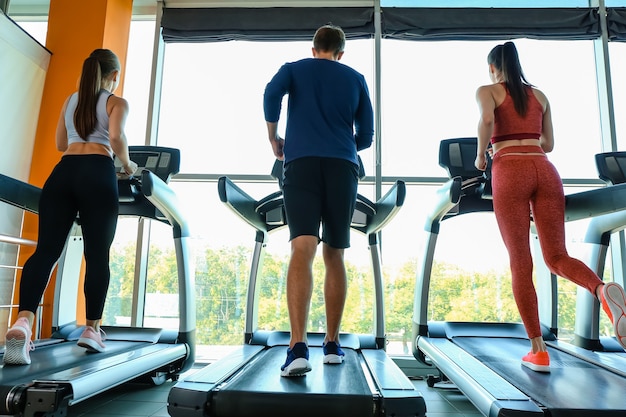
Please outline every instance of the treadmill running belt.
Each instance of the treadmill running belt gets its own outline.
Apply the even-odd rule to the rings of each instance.
[[[266,354],[258,355],[256,360],[251,362],[245,372],[240,372],[221,386],[212,394],[210,415],[218,415],[222,417],[271,416],[276,417],[280,416],[317,417],[325,415],[372,416],[374,397],[363,374],[363,368],[358,353],[352,349],[344,348],[346,356],[343,364],[330,365],[322,363],[323,353],[321,347],[309,347],[312,371],[301,377],[280,377],[280,367],[286,359],[286,346],[276,346],[266,350]]]
[[[551,373],[535,372],[521,365],[521,359],[530,349],[530,342],[524,339],[498,338],[453,337],[453,342],[492,369],[531,398],[541,406],[547,408],[551,417],[581,417],[622,416],[626,415],[626,396],[623,391],[626,386],[626,378],[620,376],[553,348],[549,348]]]

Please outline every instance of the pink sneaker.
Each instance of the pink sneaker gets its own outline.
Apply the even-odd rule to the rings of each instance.
[[[550,372],[550,360],[549,355],[547,351],[540,351],[536,353],[532,353],[532,351],[525,355],[522,359],[522,365],[527,367],[534,371],[541,372]]]
[[[86,348],[87,352],[91,353],[104,352],[106,347],[103,341],[106,336],[105,332],[101,329],[97,332],[94,328],[90,326],[86,326],[77,343],[78,346]]]
[[[626,295],[623,288],[618,284],[614,282],[611,282],[604,285],[601,291],[601,295],[600,300],[603,308],[614,326],[614,332],[617,340],[622,347],[626,348]]]
[[[8,331],[5,338],[6,344],[3,360],[6,365],[27,365],[31,363],[30,354],[28,353],[34,349],[34,345],[31,339],[32,333],[31,327],[27,318],[19,318]]]

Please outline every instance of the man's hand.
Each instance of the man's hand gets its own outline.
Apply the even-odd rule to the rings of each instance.
[[[272,147],[273,152],[275,156],[278,160],[284,160],[284,150],[283,152],[285,140],[284,139],[277,135],[273,138],[270,138],[270,142]]]

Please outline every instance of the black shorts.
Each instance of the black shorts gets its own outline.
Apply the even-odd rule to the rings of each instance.
[[[322,235],[321,240],[332,247],[341,249],[350,247],[350,226],[356,202],[358,181],[358,166],[347,160],[335,158],[308,157],[296,159],[285,165],[283,191],[286,216],[290,232],[290,240],[301,235],[311,235],[319,238],[320,223],[322,226]]]

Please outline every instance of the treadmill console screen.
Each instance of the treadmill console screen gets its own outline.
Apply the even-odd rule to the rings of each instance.
[[[180,162],[180,151],[177,149],[164,147],[150,146],[129,146],[130,159],[139,165],[134,177],[140,177],[143,170],[148,170],[165,182],[169,182],[171,176],[179,172]],[[118,176],[121,180],[129,179],[122,171],[122,165],[118,158],[115,158],[115,165]]]

